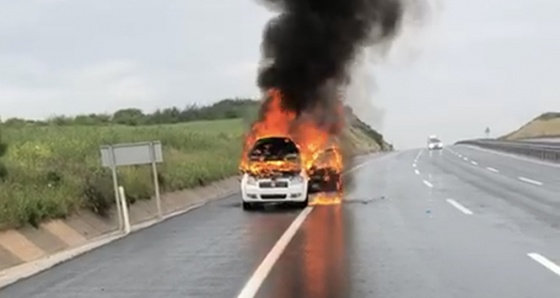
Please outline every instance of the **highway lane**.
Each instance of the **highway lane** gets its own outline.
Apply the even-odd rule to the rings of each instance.
[[[560,276],[553,272],[553,263],[560,264],[559,222],[553,213],[537,212],[531,208],[540,205],[540,200],[553,201],[550,191],[471,164],[447,150],[431,154],[425,150],[410,150],[362,160],[369,162],[353,172],[354,183],[341,206],[313,206],[268,272],[261,277],[255,297],[543,297],[560,297]],[[20,298],[55,297],[235,297],[255,275],[255,271],[268,253],[278,248],[278,241],[295,219],[303,216],[296,210],[284,210],[246,213],[242,211],[235,196],[211,204],[133,235],[0,291],[0,297]],[[532,205],[515,203],[522,197],[537,198]],[[515,201],[509,197],[518,192]]]
[[[136,233],[23,281],[0,291],[0,297],[19,298],[80,298],[109,297],[113,298],[154,297],[234,297],[243,283],[295,217],[298,212],[293,210],[282,210],[275,212],[249,213],[242,212],[237,195],[223,200],[211,203],[201,208]]]
[[[447,150],[459,154],[461,158],[467,158],[469,163],[475,162],[482,168],[492,172],[500,174],[522,182],[538,185],[556,192],[560,192],[560,164],[537,160],[533,158],[501,153],[469,146],[460,146],[455,146]]]
[[[348,196],[348,202],[338,207],[318,207],[311,215],[286,250],[263,285],[257,297],[557,297],[560,293],[560,277],[531,259],[527,254],[536,251],[553,257],[559,250],[558,241],[551,243],[541,234],[521,234],[498,212],[487,212],[482,220],[477,213],[466,214],[448,202],[449,198],[468,203],[472,195],[484,195],[485,191],[472,186],[458,178],[455,173],[448,173],[437,168],[442,156],[430,156],[425,152],[414,162],[418,152],[410,151],[380,160],[359,171],[356,183],[360,186]],[[416,164],[417,175],[410,164]],[[521,221],[532,221],[526,215]],[[486,193],[486,199],[494,199]],[[544,226],[537,220],[536,225]]]

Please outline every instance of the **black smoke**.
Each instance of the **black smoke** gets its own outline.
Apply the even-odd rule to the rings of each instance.
[[[338,97],[339,89],[349,83],[349,65],[354,59],[359,50],[394,37],[398,30],[402,18],[403,8],[402,0],[259,0],[281,11],[279,15],[269,22],[263,33],[262,51],[265,64],[259,72],[258,86],[265,91],[275,87],[283,93],[283,106],[299,114],[320,106],[330,110],[329,101]]]

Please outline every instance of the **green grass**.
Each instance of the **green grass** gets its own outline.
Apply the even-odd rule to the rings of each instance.
[[[28,223],[36,225],[41,221],[49,218],[66,216],[78,208],[87,207],[101,214],[105,213],[113,202],[114,197],[110,172],[100,166],[99,146],[105,144],[140,141],[159,140],[163,143],[164,161],[159,167],[163,191],[171,191],[203,185],[209,182],[230,176],[236,173],[241,152],[241,139],[245,126],[241,119],[230,120],[195,122],[184,124],[136,127],[124,126],[58,126],[11,128],[3,128],[3,138],[10,146],[4,159],[9,171],[8,180],[0,184],[0,224],[12,226],[22,225]],[[150,198],[153,193],[153,185],[149,166],[119,168],[119,179],[126,189],[130,200]]]
[[[9,146],[6,155],[2,158],[8,169],[8,179],[0,183],[0,225],[7,227],[15,227],[28,224],[36,226],[42,221],[53,218],[64,218],[80,208],[86,208],[104,216],[114,203],[114,196],[110,170],[101,167],[99,147],[105,144],[142,141],[159,140],[163,145],[164,163],[159,165],[159,178],[162,192],[166,192],[199,186],[237,174],[242,147],[242,136],[248,123],[240,119],[227,120],[205,121],[180,124],[152,126],[28,126],[20,128],[4,127],[2,131],[3,138]],[[127,191],[128,200],[132,202],[143,199],[150,199],[154,193],[150,166],[145,166],[119,168],[119,180]],[[362,144],[359,146],[377,146],[372,139],[358,129],[353,128],[349,142]]]

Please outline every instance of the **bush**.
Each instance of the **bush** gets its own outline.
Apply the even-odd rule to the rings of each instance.
[[[157,140],[163,143],[164,164],[158,164],[158,177],[161,192],[179,190],[207,184],[211,182],[237,173],[238,159],[241,153],[241,137],[245,127],[240,119],[233,120],[197,122],[186,124],[132,127],[128,126],[28,126],[21,128],[5,128],[5,137],[10,143],[10,149],[4,158],[10,173],[0,194],[0,204],[12,212],[8,215],[0,214],[0,223],[18,225],[30,223],[34,224],[47,218],[63,217],[68,215],[76,208],[86,208],[102,216],[107,216],[116,202],[110,170],[100,167],[99,146],[105,144]],[[128,167],[120,167],[118,171],[120,184],[125,187],[128,202],[133,203],[138,200],[150,199],[154,194],[153,178],[150,165]],[[38,200],[45,193],[53,194],[53,198]],[[20,185],[25,185],[28,189],[24,191]],[[57,208],[53,208],[52,204],[61,204]]]
[[[115,195],[111,175],[108,171],[101,171],[93,168],[92,171],[86,175],[82,191],[83,203],[83,207],[103,217],[107,217],[112,206],[115,202]]]
[[[7,167],[3,164],[1,158],[6,154],[8,147],[8,145],[7,144],[3,142],[2,133],[1,129],[0,132],[0,181],[2,181],[2,182],[6,180],[8,176],[8,171]]]

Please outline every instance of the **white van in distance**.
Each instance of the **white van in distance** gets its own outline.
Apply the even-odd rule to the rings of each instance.
[[[427,145],[429,150],[439,150],[443,149],[443,145],[440,139],[435,136],[430,136],[428,139]]]

